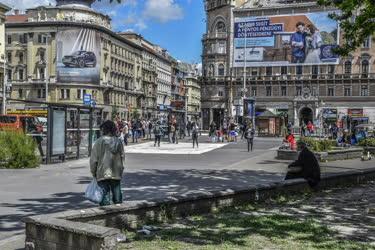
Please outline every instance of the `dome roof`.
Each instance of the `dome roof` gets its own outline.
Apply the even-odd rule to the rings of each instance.
[[[96,1],[94,0],[56,0],[56,6],[74,5],[78,6],[82,6],[91,8],[92,3]]]

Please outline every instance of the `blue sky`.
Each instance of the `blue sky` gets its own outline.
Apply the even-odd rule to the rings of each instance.
[[[115,31],[122,31],[131,30],[142,35],[147,39],[154,43],[159,45],[166,49],[177,59],[191,63],[197,63],[201,61],[201,41],[202,35],[205,31],[205,24],[204,20],[205,16],[203,4],[203,0],[123,0],[120,5],[115,0],[111,5],[108,0],[102,0],[93,4],[93,8],[112,17],[113,21],[113,27]],[[55,0],[0,0],[11,7],[23,10],[42,5],[55,4]]]
[[[171,55],[180,60],[192,63],[196,63],[201,62],[201,41],[202,35],[205,31],[205,16],[203,4],[203,0],[126,0],[121,4],[114,3],[110,4],[105,0],[101,2],[95,3],[93,7],[97,10],[107,14],[112,17],[114,31],[122,31],[131,30],[142,35],[150,41],[161,46],[169,51]]]

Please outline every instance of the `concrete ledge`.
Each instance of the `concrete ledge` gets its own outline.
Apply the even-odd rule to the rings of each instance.
[[[326,152],[316,152],[315,155],[320,162],[331,161],[345,160],[352,159],[360,159],[362,155],[363,151],[363,148],[351,148],[347,149],[339,150],[334,150]],[[298,152],[296,151],[287,150],[283,149],[279,149],[277,152],[277,159],[282,160],[288,160],[293,161],[297,159],[298,157]]]
[[[89,250],[104,249],[115,249],[119,238],[123,237],[121,230],[136,228],[145,223],[157,222],[169,217],[181,217],[196,214],[208,213],[218,208],[232,206],[255,201],[262,201],[283,194],[299,193],[309,189],[307,183],[302,180],[291,180],[283,182],[276,182],[268,184],[250,186],[246,188],[236,188],[220,191],[183,195],[141,202],[129,202],[118,205],[81,210],[31,217],[24,219],[26,226],[26,249],[46,249],[50,250],[57,249],[85,249]],[[334,174],[323,177],[320,188],[328,188],[341,185],[356,184],[375,179],[375,169],[351,171],[340,174]]]

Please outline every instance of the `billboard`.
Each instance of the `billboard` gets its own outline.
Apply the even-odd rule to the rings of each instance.
[[[247,17],[235,18],[234,27],[234,44],[233,67],[244,67],[246,62],[246,66],[250,67],[267,66],[278,66],[299,65],[304,64],[308,65],[327,64],[338,64],[339,60],[338,56],[331,50],[339,45],[339,31],[337,21],[330,19],[327,12],[315,12],[292,15],[284,15],[253,17]]]
[[[100,84],[100,34],[94,30],[81,28],[69,28],[69,29],[58,30],[56,37],[57,47],[57,81],[63,83],[79,83]]]

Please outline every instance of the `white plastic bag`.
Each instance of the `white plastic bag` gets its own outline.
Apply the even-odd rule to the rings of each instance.
[[[95,203],[99,203],[102,202],[103,198],[103,191],[101,187],[98,184],[95,178],[94,178],[88,186],[85,192],[85,198]]]

